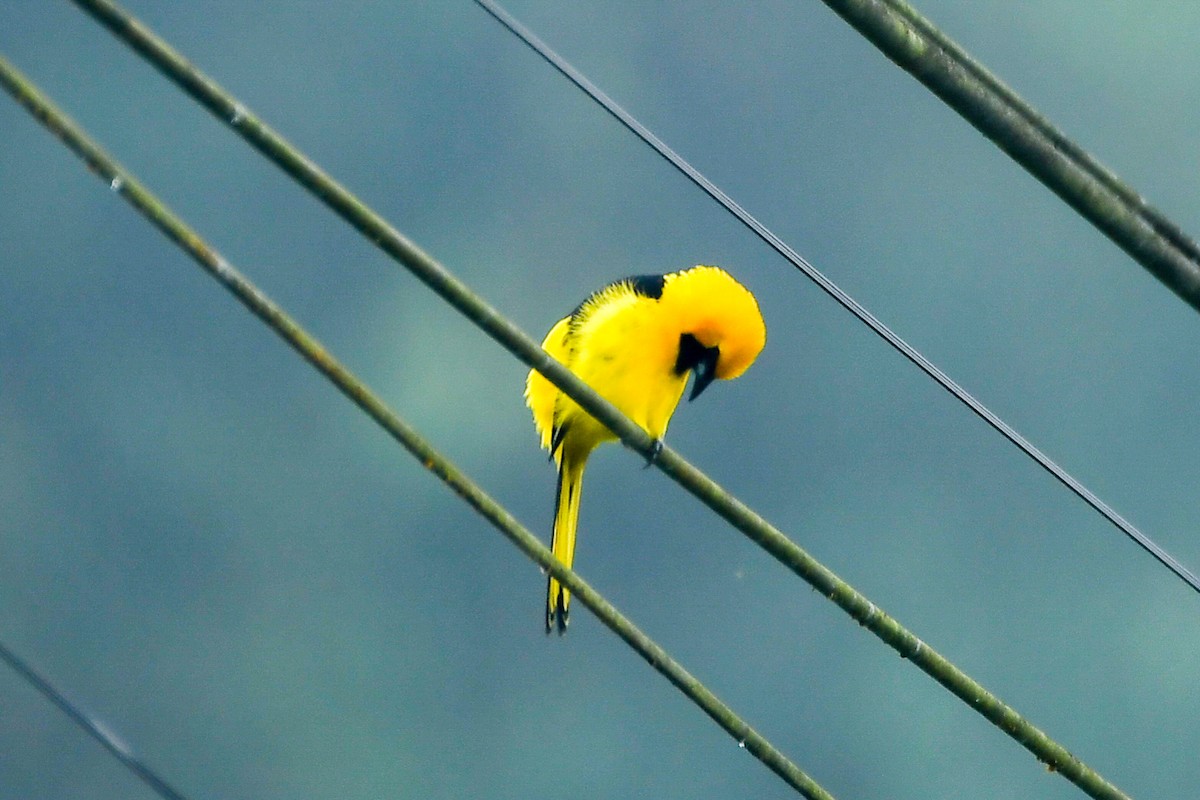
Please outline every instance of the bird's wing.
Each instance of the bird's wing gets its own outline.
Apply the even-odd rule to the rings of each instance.
[[[543,448],[551,451],[556,426],[555,413],[558,390],[552,383],[535,370],[531,370],[527,379],[525,394],[526,403],[531,410],[536,430]],[[542,343],[543,349],[560,362],[569,366],[570,356],[570,346],[568,341],[570,317],[565,317],[554,325]]]

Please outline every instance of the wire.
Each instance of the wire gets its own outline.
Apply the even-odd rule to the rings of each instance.
[[[121,165],[111,158],[90,136],[51,103],[37,88],[0,56],[0,85],[90,167],[103,181],[179,247],[379,425],[423,465],[529,557],[565,585],[598,618],[763,764],[809,800],[833,800],[832,795],[761,735],[660,646],[573,571],[563,566],[540,540],[394,412],[314,338]],[[105,730],[64,700],[60,692],[14,657],[9,664],[104,744],[112,753],[147,782],[155,781],[171,793],[162,795],[170,800],[186,800],[141,765],[123,744],[102,735]],[[1077,763],[1062,749],[1068,768]]]
[[[1191,306],[1200,311],[1200,248],[1186,233],[1056,127],[910,5],[902,0],[882,0],[869,4],[853,0],[821,0],[894,62],[914,77],[1073,208]]]
[[[642,428],[624,416],[417,246],[402,235],[237,100],[136,19],[108,0],[73,0],[137,52],[354,227],[419,278],[515,356],[536,369],[618,436],[624,444],[647,456],[655,444]],[[1125,794],[885,612],[669,447],[657,451],[655,465],[725,520],[846,612],[849,616],[1058,773],[1095,798],[1120,800]],[[560,575],[575,576],[555,559],[541,560],[549,551],[535,538],[528,542],[521,537],[517,545],[581,597],[584,593]],[[190,233],[163,228],[167,235],[199,259],[206,252]],[[464,500],[499,528],[503,518],[489,516],[487,507],[477,506],[468,486],[447,481]],[[341,388],[367,413],[372,396],[354,381]],[[80,153],[99,175],[115,182],[122,178]],[[38,119],[63,137],[40,104],[30,108]],[[306,353],[305,357],[337,384],[336,377],[325,370],[325,357]],[[441,463],[413,452],[427,467],[444,480]],[[156,213],[156,205],[134,204],[148,216]],[[301,330],[292,346],[301,349],[308,336]],[[259,315],[282,335],[278,321]],[[19,88],[13,92],[22,103],[31,103]],[[745,747],[761,759],[748,738]],[[660,662],[642,653],[661,672]],[[690,686],[671,681],[687,694]],[[387,420],[371,414],[385,428]]]
[[[567,586],[598,617],[766,765],[794,786],[810,779],[730,711],[721,702],[573,572],[563,566],[541,542],[412,430],[312,338],[127,172],[109,158],[87,135],[43,97],[37,89],[0,58],[0,84],[85,162],[103,180],[193,258],[447,485],[527,554]],[[1053,769],[1095,798],[1122,800],[1126,795],[824,566],[668,448],[663,448],[656,463],[705,503],[888,644]],[[616,433],[630,426],[643,432],[551,358],[544,374]],[[228,97],[243,112],[237,130],[268,132],[266,125]],[[481,302],[457,281],[447,285],[469,293],[453,299],[454,304]],[[344,189],[338,185],[319,185],[317,195],[327,200]],[[120,29],[151,38],[151,33],[130,19]],[[166,44],[147,38],[139,52],[152,53]],[[306,157],[290,148],[290,160],[318,170]],[[360,216],[369,213],[361,204],[349,204]],[[411,270],[424,263],[410,252]],[[443,286],[437,293],[449,300],[452,289]],[[815,784],[805,794],[810,797],[821,797]],[[272,141],[283,142],[272,131]],[[355,228],[366,223],[358,218]]]
[[[826,276],[681,156],[494,0],[473,0],[482,8],[700,188],[859,320],[1055,478],[1196,591],[1200,593],[1200,579],[1190,570],[992,411]]]
[[[0,642],[0,659],[68,716],[73,722],[101,744],[109,753],[165,800],[187,800],[186,796],[174,787],[133,753],[128,744],[105,725],[84,711],[69,699],[46,678],[2,642]]]

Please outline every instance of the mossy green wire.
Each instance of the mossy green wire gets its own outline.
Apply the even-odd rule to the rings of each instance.
[[[623,443],[648,458],[655,449],[651,437],[544,352],[540,346],[343,187],[158,36],[109,0],[73,0],[158,69],[352,225],[413,273],[519,359],[540,372],[616,434]],[[1111,800],[1127,797],[1124,793],[921,640],[754,512],[668,447],[662,447],[654,463],[723,518],[840,607],[861,624],[1030,751],[1052,771],[1060,773],[1091,796]]]
[[[99,145],[6,60],[0,56],[0,85],[87,164],[88,168],[178,246],[346,395],[421,463],[529,557],[569,588],[576,598],[755,757],[805,797],[814,800],[833,800],[833,796],[762,736],[660,646],[573,571],[565,567],[539,539],[393,411],[310,334],[221,255],[127,170],[105,153]]]

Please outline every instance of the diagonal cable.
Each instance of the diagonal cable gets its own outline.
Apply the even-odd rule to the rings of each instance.
[[[512,515],[407,424],[300,325],[232,265],[53,104],[0,55],[0,85],[88,165],[91,170],[222,285],[428,469],[523,552],[562,583],[606,625],[746,749],[793,788],[809,800],[833,800],[833,796],[798,767],[579,576],[556,559],[550,550]],[[18,660],[4,658],[23,678],[35,685],[139,777],[170,792],[161,795],[168,800],[186,800],[129,754],[129,749],[104,736],[91,720],[58,700],[63,695]]]
[[[29,684],[56,706],[91,737],[97,741],[116,759],[164,800],[187,800],[187,796],[178,790],[134,753],[131,748],[106,725],[85,711],[69,698],[35,668],[0,641],[0,659]]]
[[[492,0],[474,0],[499,22],[699,187],[880,337],[1111,523],[1196,591],[1200,593],[1200,579],[1189,569],[991,410],[836,284],[671,148],[535,34]]]
[[[1200,310],[1200,248],[1196,241],[1053,124],[904,0],[821,0],[895,63],[913,76],[1191,306]]]
[[[352,225],[523,362],[538,370],[631,448],[647,457],[656,452],[655,464],[708,507],[844,610],[847,614],[1056,771],[1095,798],[1122,798],[1126,795],[911,632],[667,446],[658,451],[652,438],[543,350],[535,342],[337,182],[140,22],[107,0],[74,0],[173,81]]]

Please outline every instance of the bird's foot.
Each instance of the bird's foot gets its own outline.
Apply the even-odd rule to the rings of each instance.
[[[650,468],[656,461],[663,450],[664,444],[661,439],[655,439],[653,442],[645,464],[644,469]]]

